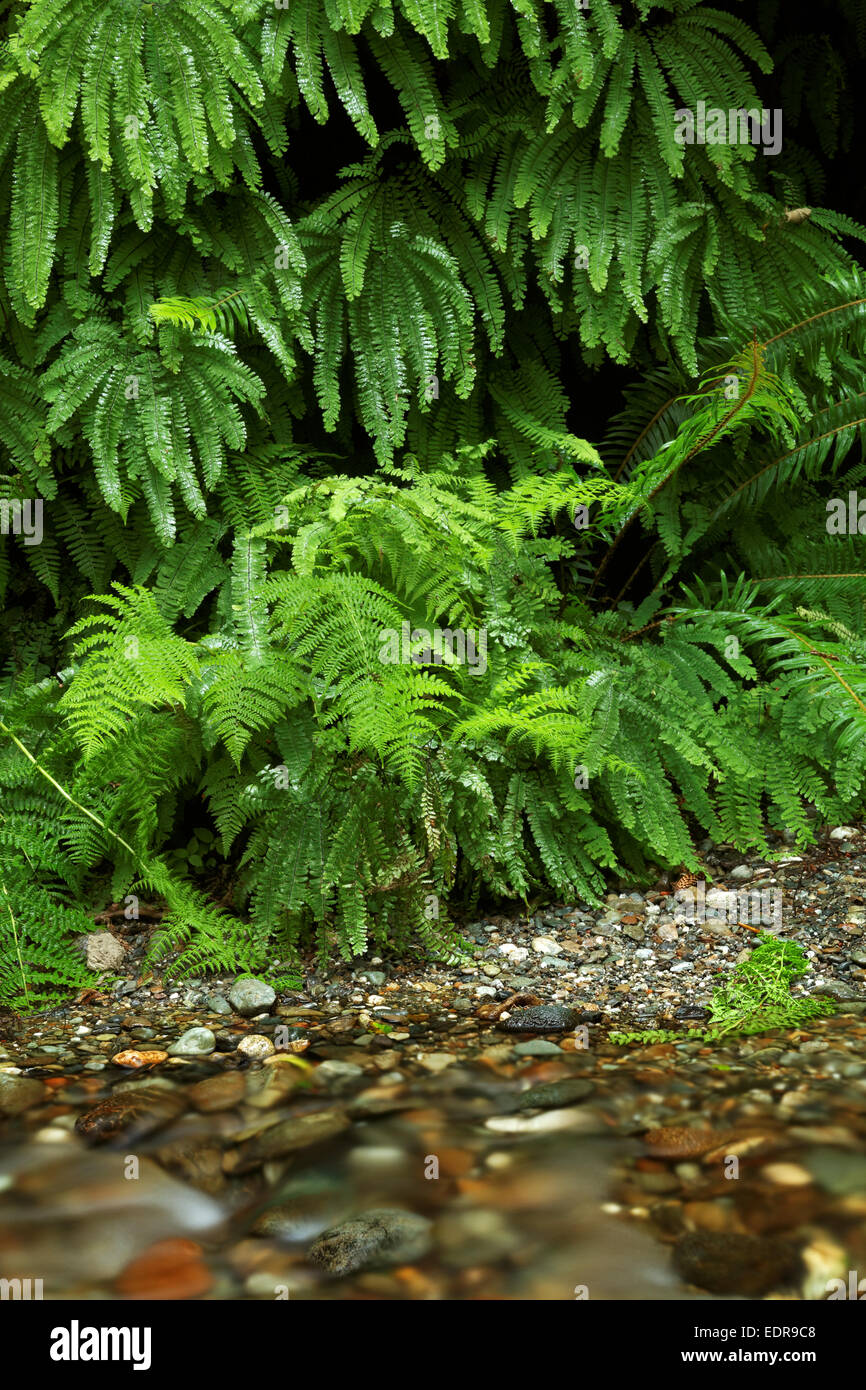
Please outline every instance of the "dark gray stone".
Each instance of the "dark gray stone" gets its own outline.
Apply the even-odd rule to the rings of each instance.
[[[520,1096],[518,1110],[537,1109],[550,1109],[570,1106],[588,1098],[595,1090],[592,1082],[578,1077],[540,1084],[529,1089]]]

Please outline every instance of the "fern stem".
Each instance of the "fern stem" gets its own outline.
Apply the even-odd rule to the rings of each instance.
[[[780,582],[791,580],[847,579],[866,579],[866,572],[843,572],[827,573],[793,573],[757,578],[753,577],[751,581],[757,584]]]
[[[25,755],[33,764],[36,769],[67,801],[126,849],[137,863],[142,864],[139,854],[126,841],[109,827],[98,817],[86,807],[79,802],[43,767],[29,750],[8,727],[0,718],[0,728]]]
[[[630,641],[648,632],[660,627],[665,623],[671,623],[676,621],[678,615],[667,615],[664,617],[650,623],[641,628],[626,634],[621,640],[624,642]]]
[[[22,955],[16,920],[6,888],[5,882],[0,878],[0,884],[9,914],[11,922],[16,954],[22,983],[23,984],[26,1006],[29,1007],[29,990]]]
[[[709,446],[747,404],[756,390],[762,363],[762,347],[755,336],[750,345],[752,356],[752,367],[747,388],[743,394],[712,428],[696,442],[685,456],[649,493],[624,524],[609,546],[596,571],[589,592],[590,597],[619,545],[644,506],[648,506],[674,475],[679,472],[699,453]]]
[[[815,652],[810,641],[783,624],[779,624],[783,631],[787,632],[799,642],[808,649],[808,654],[817,656],[822,663],[854,700],[861,709],[866,713],[866,705],[827,659],[820,654]]]
[[[781,465],[788,459],[792,458],[802,451],[843,432],[866,424],[866,415],[856,420],[847,422],[821,434],[813,436],[765,465],[730,492],[711,515],[710,521],[716,520],[722,509],[747,488],[770,470]]]
[[[768,347],[786,336],[812,324],[825,317],[861,305],[866,305],[866,298],[856,298],[817,313],[785,329],[764,342],[763,347]]]

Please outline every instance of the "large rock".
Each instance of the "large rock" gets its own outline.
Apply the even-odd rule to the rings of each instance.
[[[332,1274],[343,1275],[362,1269],[391,1267],[415,1262],[423,1258],[430,1248],[432,1223],[425,1218],[405,1210],[394,1208],[375,1209],[324,1232],[311,1247],[308,1258]]]
[[[109,930],[86,934],[78,939],[79,945],[85,956],[88,967],[96,971],[116,971],[122,967],[126,957],[125,949]]]
[[[232,987],[228,996],[229,1002],[236,1012],[244,1017],[251,1017],[268,1011],[276,1000],[275,991],[269,984],[257,979],[250,977],[238,980]]]

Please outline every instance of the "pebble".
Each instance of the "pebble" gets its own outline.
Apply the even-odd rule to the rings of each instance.
[[[237,1047],[238,1052],[251,1058],[262,1059],[274,1054],[275,1050],[274,1045],[270,1039],[263,1035],[257,1034],[249,1034],[241,1039]]]
[[[126,953],[122,944],[108,931],[101,932],[87,933],[77,939],[84,952],[86,961],[89,968],[96,971],[118,971],[126,962]]]
[[[7,1116],[18,1115],[41,1101],[46,1093],[43,1083],[39,1080],[11,1074],[7,1072],[0,1072],[0,1114]]]
[[[328,1059],[318,1064],[315,1070],[314,1079],[317,1085],[324,1084],[331,1088],[337,1089],[346,1084],[350,1084],[364,1075],[364,1069],[355,1063],[333,1059]]]
[[[808,1149],[802,1157],[803,1166],[817,1184],[835,1196],[843,1197],[855,1194],[866,1196],[866,1155],[830,1147]]]
[[[724,1143],[729,1136],[726,1131],[713,1131],[682,1126],[660,1128],[649,1131],[643,1136],[643,1143],[653,1157],[664,1159],[698,1157],[717,1148]]]
[[[181,1036],[168,1050],[169,1056],[192,1057],[208,1056],[216,1049],[216,1039],[214,1034],[210,1029],[203,1027],[194,1027],[184,1032]]]
[[[204,1113],[217,1112],[233,1108],[244,1098],[245,1082],[243,1074],[237,1071],[230,1071],[199,1081],[189,1088],[188,1095],[191,1105],[197,1110]]]
[[[269,1236],[288,1242],[309,1241],[347,1218],[350,1207],[350,1197],[344,1188],[339,1188],[330,1180],[312,1174],[294,1179],[281,1188],[276,1201],[256,1217],[251,1229],[256,1235]]]
[[[587,1110],[572,1106],[545,1111],[534,1116],[512,1115],[490,1117],[485,1122],[486,1128],[498,1133],[539,1136],[559,1131],[574,1130],[595,1134],[604,1132],[604,1124],[599,1118]]]
[[[349,1128],[349,1119],[342,1110],[328,1109],[289,1118],[272,1125],[243,1144],[229,1166],[234,1171],[242,1173],[258,1167],[263,1162],[276,1158],[280,1158],[333,1138]]]
[[[510,1225],[503,1213],[495,1210],[481,1208],[472,1210],[453,1210],[442,1215],[436,1223],[436,1239],[443,1263],[459,1269],[477,1265],[491,1265],[506,1260],[524,1245],[523,1235]]]
[[[539,1005],[514,1010],[507,1019],[500,1020],[499,1026],[509,1032],[547,1032],[570,1031],[579,1023],[578,1011],[558,1005]]]
[[[377,1208],[365,1213],[326,1231],[318,1238],[308,1252],[308,1259],[334,1275],[343,1276],[362,1269],[379,1269],[414,1263],[423,1258],[431,1247],[432,1224],[427,1218],[398,1208]]]
[[[112,1064],[128,1068],[145,1068],[153,1066],[166,1060],[168,1056],[167,1052],[159,1050],[139,1051],[129,1049],[116,1054],[111,1058]]]
[[[591,1081],[577,1078],[539,1084],[522,1093],[518,1106],[519,1110],[534,1109],[545,1109],[567,1107],[587,1098],[594,1093],[595,1087]]]
[[[283,1103],[292,1096],[302,1083],[301,1075],[296,1069],[289,1067],[270,1067],[246,1073],[245,1103],[256,1109],[269,1110]]]
[[[371,970],[367,969],[360,973],[359,978],[368,982],[376,987],[380,987],[385,984],[387,977],[385,972],[376,970]]]
[[[273,988],[263,981],[250,977],[236,981],[228,993],[228,1001],[234,1011],[244,1017],[250,1017],[267,1012],[276,1001],[276,994]]]
[[[181,1238],[172,1238],[154,1244],[133,1260],[119,1275],[115,1283],[116,1291],[127,1299],[178,1300],[200,1296],[210,1291],[215,1280],[203,1258],[201,1245],[193,1241]]]
[[[795,1284],[802,1272],[802,1260],[795,1247],[783,1239],[746,1234],[700,1231],[684,1235],[674,1247],[673,1264],[683,1280],[715,1294],[756,1298]]]
[[[535,1039],[515,1044],[512,1050],[518,1056],[535,1056],[540,1057],[561,1055],[562,1049],[556,1044],[546,1039]]]
[[[450,1053],[428,1053],[426,1054],[419,1054],[417,1059],[420,1065],[428,1071],[435,1073],[441,1072],[454,1064],[457,1060],[456,1056]]]
[[[520,964],[528,959],[530,953],[527,948],[519,946],[512,942],[507,942],[501,944],[498,948],[501,954],[505,956],[515,965]]]
[[[802,1259],[806,1272],[802,1287],[802,1298],[812,1301],[824,1301],[828,1296],[830,1280],[841,1279],[847,1290],[848,1282],[849,1261],[845,1249],[827,1233],[819,1231],[814,1233],[810,1243],[802,1250]],[[866,1293],[866,1286],[860,1286]]]
[[[117,1087],[110,1096],[79,1116],[75,1124],[75,1132],[90,1142],[101,1143],[121,1135],[130,1142],[162,1127],[180,1115],[187,1106],[187,1097],[182,1091],[149,1084],[134,1083],[126,1088]]]
[[[812,1184],[812,1178],[809,1172],[799,1164],[784,1162],[765,1165],[760,1172],[767,1180],[777,1185],[794,1187]]]

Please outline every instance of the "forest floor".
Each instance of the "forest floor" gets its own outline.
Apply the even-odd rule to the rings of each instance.
[[[781,862],[762,861],[706,844],[706,909],[729,916],[711,918],[665,886],[608,896],[600,909],[559,905],[527,918],[494,917],[464,925],[476,954],[456,967],[368,960],[306,975],[301,990],[274,998],[268,987],[221,978],[183,984],[140,976],[147,923],[110,923],[124,959],[106,990],[42,1015],[4,1021],[0,1047],[0,1278],[40,1270],[48,1297],[484,1299],[608,1299],[742,1297],[817,1299],[866,1263],[866,844],[857,828],[839,827],[802,852],[778,846]],[[801,992],[835,998],[838,1014],[794,1028],[706,1044],[699,1036],[627,1047],[610,1042],[610,1028],[686,1027],[703,1017],[713,991],[755,941],[762,903],[770,931],[805,948],[811,964]]]

